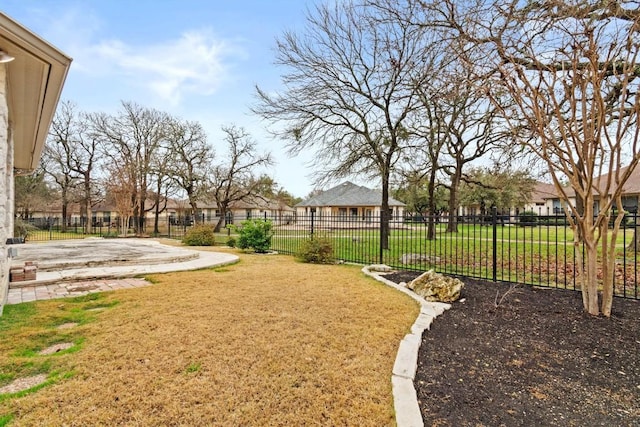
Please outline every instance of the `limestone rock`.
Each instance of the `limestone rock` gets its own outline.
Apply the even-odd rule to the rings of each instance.
[[[456,301],[460,297],[460,293],[464,286],[463,282],[456,278],[444,276],[433,271],[429,270],[410,282],[407,287],[412,290],[417,294],[421,296],[427,301],[450,302]]]
[[[440,257],[430,255],[413,253],[409,253],[401,255],[400,261],[403,265],[412,264],[425,263],[423,262],[435,264],[440,261]]]
[[[393,269],[389,266],[382,264],[376,264],[368,266],[370,272],[391,272],[392,270]]]

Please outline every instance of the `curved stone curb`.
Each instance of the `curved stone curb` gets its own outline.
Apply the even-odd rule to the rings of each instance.
[[[424,330],[429,329],[432,322],[438,315],[451,308],[450,304],[434,302],[428,302],[410,290],[384,278],[380,273],[391,272],[391,267],[384,265],[370,265],[363,268],[363,273],[395,289],[408,295],[419,303],[421,307],[420,313],[411,328],[411,333],[407,334],[400,343],[392,373],[392,387],[397,427],[415,427],[424,425],[418,403],[414,382],[417,366],[418,353]]]

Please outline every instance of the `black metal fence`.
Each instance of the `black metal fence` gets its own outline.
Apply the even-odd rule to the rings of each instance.
[[[455,232],[446,217],[391,217],[387,248],[383,246],[380,236],[380,218],[372,215],[319,215],[269,216],[265,214],[259,218],[272,221],[274,233],[271,248],[281,253],[294,254],[298,252],[302,243],[309,239],[328,239],[333,245],[335,257],[342,261],[362,264],[383,263],[398,269],[424,271],[431,269],[442,273],[459,276],[566,289],[576,289],[579,254],[585,248],[575,247],[573,234],[564,215],[539,216],[535,215],[499,215],[495,214],[459,217]],[[617,239],[613,277],[616,295],[640,300],[638,258],[636,247],[636,225],[640,219],[634,214],[625,218]],[[90,236],[115,236],[123,232],[112,224],[93,224],[88,229],[80,223],[67,224],[63,231],[59,220],[50,219],[29,232],[28,240],[45,240],[79,238]],[[180,238],[194,225],[194,221],[177,221],[166,218],[159,222],[157,234],[153,233],[155,227],[152,220],[145,224],[146,235]],[[235,233],[230,228],[222,228],[217,241],[223,243]],[[247,217],[227,218],[227,222],[240,225]],[[214,225],[218,218],[203,219],[205,223]]]

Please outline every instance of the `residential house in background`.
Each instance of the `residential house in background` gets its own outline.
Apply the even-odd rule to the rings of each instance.
[[[622,188],[622,209],[630,213],[635,214],[638,212],[638,208],[640,195],[640,167],[637,167],[631,174],[629,178]],[[550,188],[537,192],[538,200],[535,207],[530,207],[534,212],[539,213],[538,207],[542,206],[541,214],[545,216],[547,207],[549,208],[548,213],[554,215],[562,215],[564,212],[560,198],[554,186],[550,184],[546,184]],[[605,183],[609,174],[604,174],[595,179],[595,185],[599,185],[603,193],[605,193]],[[575,192],[572,188],[568,187],[566,191],[570,204],[575,206],[576,201]],[[596,214],[600,211],[601,201],[597,194],[594,201],[594,213]],[[627,168],[621,168],[621,173],[625,172]],[[542,202],[543,200],[545,204],[537,204]],[[618,209],[615,205],[613,209]]]
[[[556,215],[563,214],[563,212],[559,197],[553,184],[536,181],[528,198],[519,200],[511,206],[507,207],[502,207],[498,209],[498,215],[505,216],[517,217],[519,213],[527,211],[534,212],[539,215]],[[475,202],[473,203],[459,206],[458,213],[461,216],[472,216],[481,215],[483,210],[479,203]],[[490,206],[485,206],[485,212],[490,212]]]
[[[541,182],[536,182],[531,194],[530,200],[525,200],[521,211],[528,211],[533,212],[539,215],[560,215],[564,213],[555,187],[553,184]],[[511,215],[517,215],[518,212],[514,210]]]
[[[4,195],[0,199],[0,315],[7,299],[9,282],[10,256],[11,251],[6,241],[13,236],[14,218],[14,175],[31,174],[38,165],[40,158],[71,62],[70,58],[44,40],[4,14],[0,12],[0,158],[0,194]]]
[[[373,223],[378,221],[380,217],[382,197],[381,191],[357,185],[347,181],[299,203],[295,206],[297,217],[308,217],[313,213],[318,220],[325,218],[341,221],[363,221]],[[389,208],[391,216],[391,222],[402,223],[404,219],[405,204],[389,196]]]
[[[293,221],[295,214],[295,209],[284,202],[255,195],[252,195],[238,201],[232,202],[227,213],[227,224],[236,223],[248,219],[252,219],[266,218],[281,224]],[[220,216],[219,210],[215,201],[204,202],[198,204],[198,214],[204,222],[216,222]]]

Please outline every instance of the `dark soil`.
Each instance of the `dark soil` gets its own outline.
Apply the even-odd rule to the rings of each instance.
[[[426,426],[640,426],[640,301],[615,299],[611,318],[593,317],[583,312],[580,292],[551,289],[544,289],[464,279],[465,285],[461,298],[451,309],[436,319],[429,330],[424,333],[418,359],[418,369],[415,382],[420,408]],[[397,283],[407,282],[418,274],[414,272],[400,272],[384,276]]]

